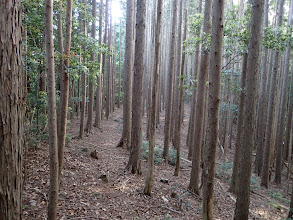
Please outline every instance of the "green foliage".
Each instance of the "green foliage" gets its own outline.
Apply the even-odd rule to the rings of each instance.
[[[286,199],[279,191],[271,190],[267,192],[269,193],[268,194],[273,198],[277,200],[286,204],[290,204],[290,200]]]
[[[219,178],[224,178],[226,180],[230,180],[232,175],[232,173],[233,163],[227,162],[223,162],[222,164],[221,162],[220,168],[217,169],[216,176],[221,177]]]
[[[253,189],[258,189],[260,185],[259,182],[259,178],[254,174],[251,175],[250,183],[250,187],[253,191]]]
[[[154,160],[155,164],[159,165],[162,164],[163,160],[162,156],[163,154],[163,149],[159,147],[155,146],[154,149]],[[148,141],[143,141],[142,145],[142,149],[141,158],[143,159],[148,160],[149,145]],[[173,166],[175,166],[176,162],[177,151],[173,149],[169,149],[169,154],[168,163]]]
[[[289,29],[291,29],[291,33],[290,31],[288,32],[287,33],[286,28],[284,25],[281,27],[265,27],[264,29],[263,40],[263,44],[267,49],[271,49],[280,52],[285,51],[288,39],[291,43],[293,39],[292,34],[292,28]]]

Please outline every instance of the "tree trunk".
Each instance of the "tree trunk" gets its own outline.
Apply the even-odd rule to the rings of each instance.
[[[102,106],[102,65],[102,53],[99,53],[98,56],[98,61],[97,61],[100,65],[100,73],[97,77],[97,81],[96,98],[96,113],[94,127],[96,127],[101,128]],[[103,0],[100,0],[100,5],[99,24],[99,43],[101,46],[102,42],[102,36],[103,22],[102,24],[103,16]]]
[[[244,105],[243,124],[243,129],[241,141],[241,145],[239,171],[239,179],[238,184],[236,206],[234,217],[234,220],[247,220],[249,214],[250,192],[251,165],[252,161],[252,155],[253,143],[255,127],[255,123],[256,111],[255,113],[257,90],[257,81],[259,72],[260,44],[261,46],[262,28],[264,1],[262,0],[254,0],[251,2],[252,6],[250,29],[249,44],[248,53],[247,70],[246,85]]]
[[[161,31],[162,16],[163,9],[162,11],[163,5],[163,0],[158,0],[157,11],[157,21],[155,29],[155,49],[154,54],[155,58],[154,59],[153,78],[152,101],[152,105],[150,119],[151,119],[150,124],[149,146],[148,165],[148,171],[144,190],[144,194],[149,195],[151,195],[151,193],[153,182],[154,160],[155,135],[156,127],[156,121],[157,113],[156,115],[157,103],[158,94],[159,72],[159,63],[160,53]]]
[[[274,62],[270,89],[270,94],[268,106],[268,113],[266,131],[265,138],[266,136],[265,143],[265,151],[263,164],[262,171],[261,182],[261,186],[268,188],[269,182],[270,157],[271,156],[272,148],[274,148],[274,142],[271,137],[273,136],[274,129],[273,128],[275,103],[276,91],[277,76],[279,67],[279,58],[280,56],[279,51],[275,51],[274,54],[272,62],[273,61]],[[281,28],[283,21],[283,14],[284,0],[279,0],[278,2],[277,19],[277,26]]]
[[[87,122],[86,129],[85,129],[87,133],[91,133],[92,129],[93,114],[94,98],[94,84],[93,79],[94,81],[93,73],[92,76],[89,77],[89,96],[88,117]],[[96,0],[93,0],[92,3],[92,17],[93,15],[92,28],[91,36],[94,40],[96,37],[96,12],[97,4]],[[91,60],[94,64],[95,60],[95,54],[96,53],[92,52],[91,56]],[[92,71],[94,70],[89,70]]]
[[[202,140],[204,125],[204,114],[206,87],[206,81],[208,73],[209,60],[210,56],[207,48],[202,48],[202,51],[200,63],[200,69],[198,77],[198,91],[196,101],[195,116],[195,120],[196,128],[194,132],[194,141],[193,152],[197,152],[192,154],[192,167],[189,184],[188,188],[194,193],[199,194],[199,190],[198,186],[200,169],[201,155]],[[205,3],[203,30],[203,34],[211,34],[211,16],[212,0],[206,0]]]
[[[46,68],[48,79],[48,120],[49,142],[50,166],[50,183],[49,192],[48,215],[48,220],[57,220],[57,206],[58,200],[59,187],[58,174],[59,176],[58,168],[59,170],[58,161],[58,155],[57,132],[57,125],[56,102],[55,80],[54,59],[54,52],[53,29],[53,0],[46,0],[45,2],[46,16],[45,14],[46,42]]]
[[[135,55],[136,58],[134,62],[134,68],[133,87],[132,110],[133,108],[132,115],[131,146],[131,150],[129,158],[128,167],[131,168],[131,173],[136,173],[141,174],[140,156],[141,152],[142,136],[142,90],[144,67],[144,62],[143,64],[145,53],[144,55],[145,49],[145,32],[146,4],[146,0],[137,0],[136,30],[136,34]]]
[[[133,56],[134,40],[134,32],[133,28],[134,16],[134,0],[127,0],[126,24],[125,50],[124,59],[124,77],[123,88],[124,92],[123,111],[123,130],[121,139],[117,146],[121,147],[125,147],[130,150],[131,138],[131,113],[132,109],[131,108],[132,92],[131,87],[132,89],[132,78],[133,66],[133,62],[134,54]]]
[[[216,152],[218,140],[219,128],[219,111],[221,83],[222,44],[223,38],[223,24],[224,0],[214,0],[213,9],[212,31],[211,48],[211,52],[209,76],[209,90],[208,109],[206,141],[204,158],[204,162],[202,178],[203,186],[203,220],[212,220],[213,218],[214,185],[215,167]]]
[[[265,135],[266,123],[263,122],[266,120],[267,108],[267,89],[266,91],[267,85],[267,77],[268,73],[267,72],[268,50],[264,46],[263,51],[262,64],[261,85],[259,98],[258,109],[257,128],[256,149],[255,168],[255,172],[259,175],[261,174],[263,159],[264,135]],[[269,7],[268,0],[265,0],[264,7],[264,27],[268,27],[268,11]]]
[[[233,171],[231,179],[231,183],[230,187],[228,191],[237,195],[238,178],[238,174],[240,158],[240,143],[242,135],[243,127],[243,117],[244,117],[243,113],[244,109],[245,89],[246,78],[247,68],[247,61],[248,55],[247,52],[244,56],[242,65],[241,84],[241,88],[239,106],[237,129],[235,145],[235,150],[233,164]]]
[[[181,131],[183,106],[184,83],[184,79],[185,57],[185,53],[183,53],[181,58],[182,60],[180,72],[181,74],[177,77],[180,79],[180,83],[178,89],[179,89],[178,106],[178,111],[176,111],[175,120],[175,125],[176,127],[174,137],[174,146],[177,152],[176,157],[176,164],[174,173],[174,177],[179,175],[180,164],[181,138]],[[184,14],[184,25],[183,42],[185,42],[187,33],[187,9],[185,9]],[[181,0],[180,5],[181,3],[180,10],[181,15],[182,13],[182,0]],[[185,44],[183,47],[183,51],[185,51]]]
[[[177,33],[176,34],[177,20],[177,10],[178,0],[173,0],[173,4],[172,8],[173,12],[172,25],[172,29],[170,39],[171,37],[170,48],[169,62],[168,77],[168,93],[166,105],[165,121],[164,134],[164,143],[163,158],[168,159],[169,150],[170,134],[170,127],[172,111],[172,105],[173,99],[172,101],[173,95],[173,77],[175,70],[175,65],[174,65],[176,57],[176,45],[175,47],[176,42],[175,41]]]
[[[58,126],[59,130],[58,131],[58,150],[59,172],[59,183],[61,183],[61,172],[63,167],[63,163],[64,151],[66,143],[66,136],[67,120],[68,112],[69,90],[69,71],[70,49],[71,40],[72,20],[72,0],[67,0],[66,19],[66,24],[65,45],[65,49],[64,53],[66,57],[64,61],[65,70],[62,74],[61,80],[62,88],[62,93],[61,93],[59,110],[60,118],[60,123]]]
[[[83,70],[82,75],[82,81],[81,85],[82,89],[82,95],[81,93],[82,98],[81,105],[81,110],[80,125],[79,138],[82,139],[84,135],[84,125],[86,106],[86,74]],[[87,26],[85,17],[86,11],[86,7],[87,3],[86,0],[83,0],[84,8],[83,14],[83,18],[84,18],[82,22],[83,22],[82,29],[83,27],[83,33],[86,37],[87,33]],[[83,47],[83,51],[85,54],[86,50],[86,45],[84,42],[82,46]],[[86,60],[84,56],[83,61],[84,65],[85,64]]]
[[[122,26],[122,22],[120,19],[120,23],[119,38],[119,74],[118,89],[118,108],[120,108],[121,100],[120,101],[121,91],[121,44],[122,36],[121,32]]]
[[[0,78],[0,151],[0,217],[4,220],[17,220],[21,219],[22,207],[22,160],[24,140],[24,134],[23,121],[24,123],[25,93],[26,88],[25,81],[25,75],[23,71],[22,52],[22,35],[21,31],[22,27],[22,12],[21,1],[9,0],[0,3],[0,13],[1,15],[0,28]],[[55,146],[57,151],[57,143]]]
[[[281,183],[282,170],[283,162],[282,164],[283,158],[283,146],[284,136],[286,129],[285,122],[285,118],[287,107],[287,101],[289,74],[289,66],[291,46],[290,42],[288,39],[285,55],[285,60],[284,64],[283,73],[282,92],[279,114],[279,121],[277,131],[278,132],[277,137],[276,147],[277,147],[276,163],[275,180],[276,183]],[[290,30],[289,30],[293,23],[292,14],[293,4],[291,0],[290,6],[288,23],[287,30],[288,35]]]

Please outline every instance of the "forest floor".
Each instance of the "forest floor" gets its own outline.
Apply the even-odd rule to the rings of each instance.
[[[181,169],[178,177],[173,176],[174,167],[164,162],[155,166],[152,196],[146,196],[142,193],[147,172],[147,161],[142,159],[142,175],[134,175],[124,169],[128,161],[129,153],[126,149],[115,147],[121,138],[122,126],[122,109],[116,109],[109,120],[103,120],[101,130],[94,127],[92,133],[80,140],[73,138],[66,148],[64,166],[58,206],[58,219],[179,219],[201,219],[202,203],[202,196],[196,196],[187,190],[191,168],[191,164],[185,160],[181,160]],[[46,219],[47,213],[49,181],[49,155],[48,144],[44,142],[37,148],[28,147],[26,155],[25,165],[26,169],[23,202],[23,220],[37,220]],[[250,219],[280,219],[285,218],[288,210],[289,195],[284,196],[289,183],[284,176],[282,185],[271,184],[268,190],[259,187],[259,178],[253,176],[251,183],[252,194],[251,192]],[[236,197],[227,191],[229,186],[229,180],[232,171],[233,149],[229,149],[227,157],[229,162],[224,163],[222,154],[218,147],[217,156],[215,186],[214,219],[233,219]],[[187,134],[189,113],[187,105],[183,124],[182,145],[182,157],[186,159],[188,150],[185,143]],[[156,138],[156,146],[163,146],[164,122],[164,115],[161,113]],[[79,129],[79,120],[75,119],[70,122],[68,131],[71,137],[77,137]],[[90,153],[97,149],[98,159],[91,158]],[[146,116],[143,120],[144,132],[146,125]]]

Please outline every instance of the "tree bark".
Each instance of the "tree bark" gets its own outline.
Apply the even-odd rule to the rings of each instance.
[[[273,136],[274,129],[273,128],[275,103],[276,91],[277,76],[279,68],[279,60],[280,56],[279,51],[274,51],[273,62],[273,69],[270,90],[270,94],[268,106],[268,113],[266,131],[265,138],[266,136],[265,143],[265,150],[263,163],[262,170],[261,182],[261,186],[268,188],[269,182],[269,177],[270,159],[272,148],[274,148],[275,144],[271,137]],[[284,0],[279,0],[278,2],[277,19],[277,26],[281,28],[283,21],[283,14]]]
[[[97,61],[100,65],[100,73],[97,77],[97,81],[96,98],[96,113],[94,127],[96,127],[101,128],[102,110],[102,62],[103,56],[102,58],[102,53],[99,53],[98,56],[98,61]],[[102,37],[103,21],[102,23],[103,17],[103,0],[100,0],[100,5],[99,24],[99,43],[101,46],[102,42]]]
[[[145,32],[146,4],[146,0],[137,0],[136,28],[136,33],[135,56],[136,58],[134,62],[134,68],[133,87],[132,110],[133,108],[132,114],[131,149],[129,159],[128,166],[131,170],[131,173],[136,173],[141,174],[140,156],[141,152],[142,136],[142,90],[144,67],[144,62],[143,64],[145,53],[144,55],[145,49]]]
[[[57,128],[56,100],[55,93],[55,80],[54,57],[54,52],[53,29],[53,0],[45,0],[45,11],[46,13],[45,17],[46,49],[46,68],[48,79],[48,120],[49,142],[50,166],[50,180],[49,193],[48,216],[48,220],[57,220],[57,208],[59,188],[59,184],[58,177],[59,173],[58,158]]]
[[[94,100],[94,84],[93,79],[94,81],[94,76],[93,78],[94,72],[89,78],[89,96],[88,113],[88,117],[87,122],[86,129],[85,129],[87,133],[91,133],[92,129],[93,114]],[[92,18],[93,16],[92,27],[91,36],[94,40],[96,37],[96,16],[97,4],[96,0],[93,0],[92,3]],[[91,60],[94,64],[95,62],[95,52],[92,52],[91,56]],[[92,70],[91,70],[89,71],[94,71]]]
[[[118,147],[125,147],[130,150],[131,138],[131,116],[132,106],[131,102],[132,98],[132,80],[133,64],[133,60],[134,54],[133,56],[134,40],[134,30],[133,26],[134,18],[134,0],[127,0],[126,24],[125,50],[124,59],[124,77],[123,88],[124,92],[123,111],[123,130],[121,139],[119,143],[118,142]]]
[[[231,183],[230,187],[228,191],[237,195],[238,177],[239,166],[240,158],[240,151],[241,151],[240,147],[243,128],[243,123],[244,113],[243,115],[244,109],[245,89],[246,79],[248,54],[246,53],[244,56],[242,65],[241,84],[241,88],[239,106],[238,118],[237,127],[237,131],[235,145],[235,150],[233,164],[233,170],[231,179]]]
[[[173,0],[173,4],[172,8],[173,12],[172,25],[172,29],[170,39],[171,37],[170,48],[169,62],[168,77],[168,93],[166,105],[165,121],[164,134],[164,143],[163,158],[168,159],[169,150],[170,134],[170,127],[172,111],[173,93],[173,77],[175,69],[175,65],[174,65],[176,57],[176,45],[175,47],[176,42],[175,41],[177,33],[176,34],[177,20],[177,10],[178,0]]]
[[[67,120],[68,112],[69,90],[69,72],[70,50],[71,41],[72,19],[72,0],[67,0],[66,18],[66,22],[65,45],[65,49],[64,53],[66,57],[64,61],[64,70],[65,70],[62,74],[61,80],[62,87],[62,91],[60,99],[59,113],[60,117],[60,123],[58,126],[59,130],[58,131],[58,150],[59,172],[59,183],[61,183],[61,172],[63,167],[63,163],[64,151],[66,143],[66,136]]]
[[[252,7],[250,27],[249,46],[248,50],[247,73],[249,73],[246,78],[246,85],[244,105],[243,125],[243,129],[241,141],[241,145],[239,171],[239,179],[238,184],[236,206],[234,217],[234,220],[247,220],[249,214],[250,192],[251,165],[252,161],[252,153],[254,136],[256,111],[255,112],[257,93],[257,82],[259,71],[260,46],[261,44],[263,16],[264,4],[264,0],[253,0],[251,3]]]
[[[213,7],[212,33],[211,46],[211,53],[209,75],[209,87],[207,127],[206,142],[204,158],[204,162],[202,178],[203,186],[203,220],[213,220],[214,183],[215,167],[216,152],[218,140],[219,128],[219,108],[221,91],[221,75],[222,51],[223,31],[223,27],[224,0],[214,0]]]
[[[200,170],[201,154],[201,150],[203,137],[204,121],[204,114],[206,87],[206,82],[208,73],[208,69],[210,56],[207,48],[202,48],[202,51],[200,63],[200,69],[198,77],[198,91],[196,100],[195,113],[195,120],[196,128],[194,132],[194,141],[193,152],[197,152],[192,154],[192,167],[189,184],[188,188],[194,193],[199,194],[199,190],[198,186]],[[203,30],[203,35],[207,35],[211,33],[211,16],[212,0],[206,0],[205,3],[204,17]]]
[[[0,25],[0,98],[0,168],[0,218],[7,220],[11,219],[16,220],[20,220],[22,211],[22,162],[24,139],[24,130],[23,126],[24,120],[25,96],[26,89],[25,80],[25,75],[23,70],[22,51],[23,48],[22,43],[22,12],[21,1],[9,0],[0,3],[0,12],[1,16]]]
[[[152,195],[151,194],[153,183],[154,161],[155,134],[156,128],[156,120],[157,116],[156,112],[157,106],[159,75],[159,60],[160,56],[161,30],[161,26],[163,14],[163,0],[158,0],[157,11],[157,21],[155,29],[155,46],[154,57],[155,55],[154,62],[153,76],[154,82],[153,80],[152,99],[152,105],[150,119],[150,128],[149,143],[148,166],[148,171],[144,190],[144,194],[148,195]]]

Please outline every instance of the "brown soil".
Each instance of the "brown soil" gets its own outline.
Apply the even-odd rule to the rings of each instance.
[[[191,163],[182,160],[182,168],[178,177],[173,177],[174,167],[165,163],[155,166],[153,192],[151,197],[142,194],[147,170],[147,162],[142,160],[142,175],[133,175],[124,169],[128,161],[129,152],[125,149],[115,147],[121,138],[122,126],[122,109],[117,109],[108,121],[104,120],[102,124],[102,130],[93,127],[93,132],[82,140],[72,139],[66,148],[62,184],[60,191],[60,200],[58,210],[58,219],[201,219],[201,206],[202,196],[197,196],[190,193],[187,189],[191,167]],[[28,148],[26,164],[26,177],[23,200],[23,219],[31,220],[35,219],[39,220],[46,219],[47,214],[49,179],[49,161],[48,144],[43,142],[38,149]],[[250,219],[279,219],[287,215],[289,196],[281,197],[287,186],[287,182],[284,177],[282,186],[271,185],[269,190],[261,189],[256,183],[251,196]],[[215,190],[214,213],[215,219],[233,219],[236,197],[227,192],[231,170],[224,168],[221,152],[217,148],[218,152],[217,163],[217,174],[215,180]],[[185,143],[188,125],[188,117],[184,117],[182,141],[182,157],[187,159],[187,148]],[[164,117],[161,113],[161,123],[157,128],[156,144],[162,146],[163,138],[163,123]],[[77,136],[79,127],[79,120],[73,120],[69,126],[69,133],[72,137]],[[90,153],[97,149],[98,159],[91,158]],[[229,149],[228,161],[232,162],[233,150]],[[103,180],[100,175],[106,175],[108,182]],[[160,179],[167,179],[168,183],[161,182]],[[184,115],[189,115],[188,109]],[[146,121],[144,116],[144,131]]]

